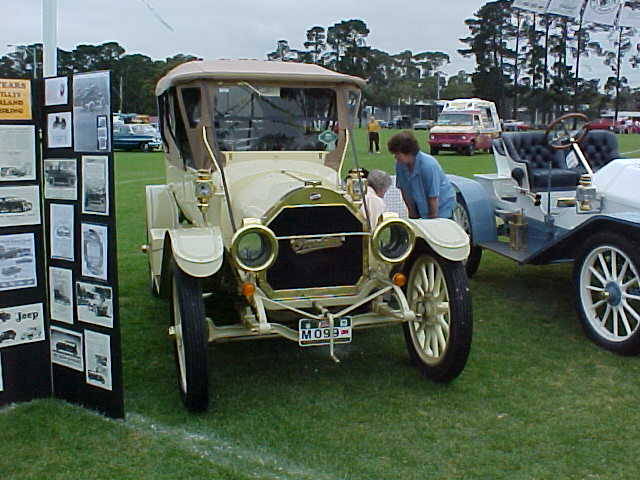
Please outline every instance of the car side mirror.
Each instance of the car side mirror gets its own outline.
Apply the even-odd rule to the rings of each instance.
[[[511,175],[513,179],[517,182],[519,186],[522,186],[522,180],[524,179],[524,175],[525,175],[524,171],[521,167],[517,167],[512,170]]]

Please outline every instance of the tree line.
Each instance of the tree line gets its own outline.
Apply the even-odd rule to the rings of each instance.
[[[114,111],[156,114],[156,104],[154,91],[157,81],[171,69],[184,62],[198,59],[194,56],[181,54],[161,60],[154,60],[143,54],[127,54],[124,48],[116,42],[109,42],[99,45],[78,45],[73,51],[58,50],[58,74],[62,75],[101,70],[112,70],[112,99]],[[31,77],[35,72],[38,77],[42,77],[42,43],[21,46],[17,46],[15,51],[0,58],[0,77]]]
[[[471,18],[464,20],[470,35],[459,40],[466,46],[456,53],[476,59],[475,71],[470,74],[463,71],[448,77],[441,71],[452,60],[447,52],[427,50],[416,52],[407,50],[390,54],[369,44],[370,29],[362,19],[343,20],[327,27],[316,25],[308,28],[300,40],[301,48],[295,48],[285,39],[277,40],[275,48],[265,55],[268,60],[314,63],[344,73],[367,79],[363,104],[383,107],[414,104],[421,101],[475,96],[496,102],[501,116],[518,118],[520,110],[526,109],[534,121],[543,122],[550,116],[569,110],[589,110],[595,115],[606,107],[640,109],[640,93],[629,85],[623,70],[640,66],[639,50],[632,48],[636,29],[604,27],[584,23],[579,19],[537,14],[511,7],[512,0],[487,1]],[[163,60],[154,60],[142,54],[129,54],[115,41],[98,45],[79,45],[72,51],[58,50],[58,73],[63,74],[109,69],[113,72],[112,96],[115,110],[142,113],[155,113],[154,85],[168,71],[183,62],[197,59],[191,55],[180,54]],[[17,46],[15,51],[0,58],[0,76],[28,76],[35,70],[41,72],[42,44]],[[584,76],[584,61],[590,57],[599,58],[610,73],[605,80]],[[610,34],[604,43],[596,40],[604,33]]]
[[[497,0],[488,2],[480,8],[474,17],[466,20],[470,35],[460,40],[467,46],[457,51],[463,56],[476,58],[476,69],[472,76],[474,92],[483,98],[496,102],[501,114],[516,117],[520,107],[526,107],[533,117],[542,119],[569,110],[586,110],[595,115],[609,106],[617,111],[622,107],[638,110],[640,97],[637,90],[632,90],[623,70],[639,66],[640,58],[632,46],[636,30],[632,28],[610,27],[583,22],[581,17],[575,19],[561,16],[537,14],[511,7],[512,0]],[[585,59],[590,57],[601,60],[609,73],[602,84],[600,78],[587,78],[583,73]],[[607,34],[606,43],[597,41],[598,34]]]

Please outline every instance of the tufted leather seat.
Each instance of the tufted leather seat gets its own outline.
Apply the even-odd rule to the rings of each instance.
[[[515,161],[527,164],[529,182],[532,190],[537,191],[547,190],[549,181],[552,190],[566,190],[575,188],[580,175],[578,171],[567,168],[564,151],[554,149],[548,144],[545,132],[533,132],[517,133],[503,133],[502,137],[509,156]],[[551,174],[549,179],[549,164],[551,162]]]
[[[583,138],[579,145],[593,170],[596,171],[614,159],[621,158],[618,149],[618,144],[617,139],[614,133],[606,130],[592,130]],[[582,173],[584,173],[584,167],[580,166],[576,168]]]

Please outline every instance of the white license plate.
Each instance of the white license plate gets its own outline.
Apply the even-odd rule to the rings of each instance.
[[[311,346],[328,345],[333,337],[334,344],[341,343],[350,343],[352,336],[351,317],[334,318],[334,327],[331,328],[328,321],[320,321],[308,319],[299,319],[299,346]]]
[[[452,145],[450,144],[443,144],[440,146],[445,147],[449,147]]]

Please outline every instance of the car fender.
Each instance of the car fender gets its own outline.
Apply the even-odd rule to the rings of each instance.
[[[464,261],[468,256],[470,251],[469,238],[462,228],[455,222],[451,220],[442,218],[435,218],[431,219],[411,219],[407,220],[413,225],[417,238],[423,239],[432,250],[439,255],[449,260],[456,261]]]
[[[640,212],[620,212],[612,214],[597,214],[574,228],[563,233],[545,247],[527,259],[522,263],[544,264],[556,261],[570,261],[574,259],[585,239],[597,232],[616,232],[636,242],[640,242]]]
[[[224,249],[222,233],[219,227],[193,227],[167,230],[167,238],[165,238],[165,248],[169,242],[172,256],[179,268],[191,276],[202,278],[210,276],[217,272],[222,265]]]
[[[471,231],[471,235],[474,244],[497,241],[497,236],[495,224],[494,210],[485,189],[477,181],[467,178],[455,175],[447,175],[456,190],[462,197],[469,213],[469,218]]]

